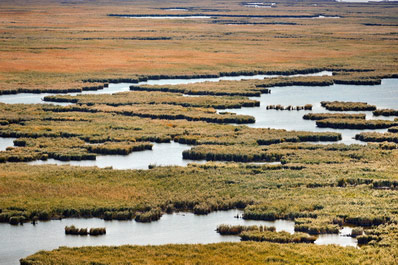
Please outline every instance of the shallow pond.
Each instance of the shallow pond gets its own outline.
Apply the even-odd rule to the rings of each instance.
[[[14,144],[13,141],[17,138],[4,138],[0,137],[0,151],[5,151],[7,147],[11,147],[15,145]]]
[[[87,94],[110,94],[120,92],[129,91],[129,85],[179,85],[196,83],[207,82],[217,82],[223,80],[228,80],[239,81],[245,79],[260,79],[276,77],[281,75],[241,75],[239,76],[229,76],[213,78],[202,78],[180,79],[167,79],[149,80],[141,82],[134,84],[129,83],[109,84],[109,87],[105,87],[104,89],[93,91],[84,91],[81,93],[68,93],[68,95]],[[41,101],[44,97],[52,94],[44,93],[40,94],[26,93],[19,93],[21,94],[4,95],[0,95],[0,102],[11,104],[16,104],[20,103],[25,104],[32,104],[47,103],[61,105],[69,105],[69,103],[53,103]],[[303,76],[331,76],[333,72],[327,71],[323,71],[318,73],[297,75],[290,75],[290,77]]]
[[[221,112],[226,111],[244,115],[251,115],[256,118],[256,122],[247,126],[258,128],[270,128],[322,132],[329,131],[341,133],[343,137],[342,144],[362,143],[352,138],[360,132],[369,131],[386,132],[388,129],[370,130],[357,130],[343,129],[321,128],[316,127],[315,121],[305,120],[302,118],[305,113],[339,113],[334,111],[329,111],[319,105],[321,101],[358,101],[367,102],[380,108],[398,108],[398,79],[383,79],[381,85],[370,86],[344,85],[335,85],[324,87],[300,86],[278,87],[271,87],[271,94],[262,94],[260,98],[256,97],[251,98],[260,101],[260,107],[221,110]],[[267,110],[266,105],[276,105],[278,104],[285,106],[291,105],[293,106],[309,104],[313,105],[312,111],[289,111]],[[366,113],[368,119],[394,119],[394,117],[373,116],[372,112],[343,112],[346,113]]]
[[[0,224],[0,264],[18,264],[18,260],[23,257],[30,255],[40,250],[51,250],[63,246],[75,247],[84,246],[113,245],[123,245],[127,244],[138,245],[184,244],[230,242],[240,242],[239,236],[221,236],[215,230],[219,224],[238,225],[260,225],[276,227],[276,231],[286,231],[290,233],[294,233],[294,222],[285,220],[277,220],[273,222],[267,221],[263,221],[245,220],[241,218],[235,218],[236,214],[241,216],[242,212],[238,210],[230,210],[214,212],[207,215],[195,215],[191,213],[176,213],[163,215],[159,221],[148,223],[140,223],[133,221],[106,221],[97,218],[83,219],[78,219],[74,218],[44,222],[40,222],[35,225],[28,223],[23,225],[13,226],[5,223]],[[95,236],[73,236],[64,234],[64,227],[74,225],[81,228],[106,227],[106,235],[94,237]],[[315,244],[324,244],[326,241],[320,241]],[[335,236],[339,239],[339,234]],[[352,239],[354,243],[356,239]]]
[[[114,169],[148,169],[149,165],[164,166],[169,166],[174,165],[181,166],[185,166],[190,163],[205,163],[205,160],[196,161],[183,159],[182,152],[191,148],[190,145],[181,144],[174,142],[169,143],[154,143],[152,150],[148,150],[130,153],[129,155],[98,155],[95,160],[69,161],[62,161],[51,159],[44,161],[39,160],[30,162],[27,164],[36,165],[51,164],[81,166],[96,166],[100,168],[111,167]]]
[[[318,245],[322,245],[335,244],[342,246],[348,246],[357,247],[358,243],[357,239],[350,236],[352,231],[352,228],[348,227],[344,227],[344,228],[340,230],[339,234],[328,234],[320,235],[314,243]]]

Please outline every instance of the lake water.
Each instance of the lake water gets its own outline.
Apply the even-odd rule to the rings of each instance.
[[[265,221],[245,220],[241,218],[235,218],[236,214],[242,215],[242,211],[235,210],[213,212],[207,215],[195,215],[191,213],[164,214],[159,221],[148,223],[140,223],[133,221],[106,221],[98,218],[82,219],[73,218],[43,222],[39,222],[35,225],[28,223],[16,226],[0,223],[0,265],[19,264],[18,260],[41,250],[51,250],[62,246],[75,247],[109,245],[115,246],[128,244],[139,245],[186,244],[228,242],[239,242],[240,238],[236,236],[221,236],[215,230],[220,224],[237,225],[260,225],[276,227],[276,231],[286,231],[294,234],[294,222],[285,220]],[[106,227],[106,235],[100,236],[79,236],[65,235],[63,227],[73,225],[79,228]],[[320,240],[315,244],[330,244],[332,241]],[[336,243],[342,235],[334,235],[336,241],[331,243]],[[354,242],[357,240],[346,237]]]
[[[182,152],[191,148],[193,146],[172,142],[170,143],[154,143],[152,150],[148,150],[133,152],[128,155],[98,155],[95,160],[69,161],[62,161],[51,159],[44,161],[39,160],[30,162],[27,164],[36,165],[51,164],[81,166],[96,166],[100,168],[111,167],[114,169],[148,169],[148,165],[167,166],[175,165],[180,166],[185,166],[190,163],[205,163],[205,160],[193,161],[194,160],[183,159]]]
[[[245,79],[260,79],[277,77],[282,75],[241,75],[239,76],[229,76],[213,78],[203,78],[181,79],[169,79],[149,80],[141,82],[134,84],[129,83],[109,84],[109,87],[105,87],[104,89],[93,91],[84,91],[81,93],[67,93],[73,96],[79,94],[111,94],[113,93],[129,91],[129,85],[179,85],[196,83],[207,82],[218,82],[222,80],[228,80],[239,81]],[[44,102],[42,99],[46,96],[55,94],[41,93],[42,94],[25,93],[19,93],[21,94],[4,95],[0,95],[0,102],[11,104],[16,104],[20,103],[25,104],[38,104],[42,103],[62,105],[71,105],[68,103],[58,103]],[[323,71],[316,73],[310,74],[294,75],[290,75],[290,77],[303,76],[331,76],[333,72],[327,71]]]
[[[315,121],[305,120],[302,118],[305,113],[340,113],[335,111],[329,111],[319,105],[321,101],[356,101],[367,102],[380,108],[387,108],[398,109],[398,79],[383,79],[381,85],[370,86],[352,85],[335,85],[323,87],[300,86],[278,87],[271,87],[271,94],[262,94],[260,98],[256,97],[250,99],[260,100],[260,107],[221,110],[222,112],[226,111],[238,114],[255,116],[256,122],[253,124],[248,124],[249,127],[260,128],[270,128],[307,131],[324,132],[328,131],[341,133],[343,138],[341,142],[346,144],[359,143],[364,143],[351,138],[357,134],[365,131],[384,132],[388,129],[368,130],[357,130],[343,129],[321,128],[316,127]],[[289,111],[267,110],[266,105],[276,105],[278,104],[285,106],[291,105],[293,106],[309,104],[313,105],[312,111]],[[343,112],[346,113],[366,113],[367,119],[387,119],[392,120],[396,117],[373,116],[372,112],[361,112]]]

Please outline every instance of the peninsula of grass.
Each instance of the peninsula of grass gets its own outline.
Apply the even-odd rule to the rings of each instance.
[[[398,134],[396,133],[386,132],[388,133],[369,132],[365,132],[355,135],[355,139],[366,142],[391,142],[398,143]]]
[[[380,120],[376,120],[354,119],[346,119],[327,118],[327,119],[316,120],[316,125],[321,128],[326,128],[347,129],[383,129],[396,126],[398,125],[398,121]]]
[[[248,99],[244,97],[214,97],[210,96],[192,97],[186,97],[181,94],[161,92],[146,92],[132,91],[128,92],[117,93],[110,95],[103,94],[95,95],[89,95],[91,94],[73,96],[65,95],[48,96],[44,97],[44,101],[53,102],[64,102],[82,104],[86,105],[103,104],[114,106],[145,104],[149,104],[154,105],[159,104],[178,105],[184,107],[213,108],[218,109],[250,107],[260,106],[258,101]]]
[[[313,243],[316,239],[317,238],[313,236],[309,236],[308,234],[298,232],[298,233],[291,234],[287,232],[281,232],[265,231],[261,232],[257,231],[245,231],[240,234],[241,240],[246,241],[271,242],[283,244],[290,243]]]
[[[378,110],[374,110],[373,113],[376,116],[398,116],[398,110],[390,109],[376,109]]]
[[[335,119],[359,119],[363,120],[366,119],[366,114],[356,114],[336,113],[308,113],[303,116],[303,119],[308,120],[316,120]]]
[[[363,102],[352,102],[332,101],[334,102],[326,101],[322,101],[320,105],[328,110],[335,111],[372,111],[376,110],[376,106],[372,105],[367,104],[369,103]]]

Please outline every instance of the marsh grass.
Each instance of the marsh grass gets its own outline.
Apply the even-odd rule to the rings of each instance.
[[[241,240],[244,241],[270,242],[271,242],[283,244],[290,243],[313,243],[316,239],[316,237],[310,236],[307,234],[303,233],[299,233],[291,234],[287,232],[283,232],[263,231],[264,232],[256,231],[245,231],[240,234]]]
[[[322,101],[320,105],[328,110],[335,111],[372,111],[376,110],[376,106],[374,105],[369,105],[368,103],[364,102],[353,102],[333,101],[334,102],[326,101]]]
[[[321,128],[327,128],[348,129],[382,129],[396,126],[398,125],[398,121],[380,120],[375,120],[353,119],[346,119],[327,118],[327,119],[316,120],[316,125]]]
[[[220,235],[238,235],[246,231],[257,231],[261,232],[268,231],[274,232],[276,231],[275,227],[260,226],[252,225],[254,226],[250,226],[234,225],[236,226],[221,224],[223,225],[219,225],[216,230]]]

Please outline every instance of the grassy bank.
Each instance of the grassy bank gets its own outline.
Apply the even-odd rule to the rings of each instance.
[[[366,249],[366,250],[333,246],[317,246],[306,244],[279,244],[264,242],[259,243],[253,242],[243,242],[241,243],[224,243],[204,245],[188,245],[142,246],[98,247],[68,248],[63,247],[53,251],[43,251],[29,257],[21,261],[21,265],[52,264],[84,264],[92,262],[104,264],[216,264],[261,264],[265,263],[270,264],[334,264],[338,265],[347,264],[394,264],[394,250],[382,250]]]

